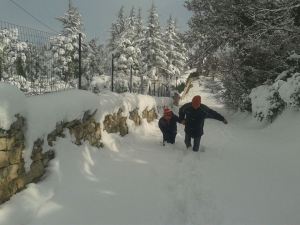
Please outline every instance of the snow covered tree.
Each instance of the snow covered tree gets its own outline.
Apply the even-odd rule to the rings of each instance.
[[[104,63],[107,59],[107,55],[105,51],[104,46],[98,44],[96,39],[92,39],[88,44],[87,46],[86,63],[84,63],[85,67],[84,68],[84,73],[87,74],[88,74],[89,79],[96,75],[100,75],[104,74],[105,70],[105,66]]]
[[[136,23],[136,35],[134,39],[135,39],[135,42],[139,45],[140,42],[144,35],[144,31],[145,31],[143,24],[142,14],[142,10],[143,9],[139,8],[138,13],[136,20],[137,20]]]
[[[168,59],[165,44],[163,40],[162,34],[159,22],[159,17],[156,8],[154,4],[152,4],[150,11],[148,20],[148,24],[146,28],[145,35],[141,45],[141,49],[143,57],[143,63],[146,75],[152,79],[161,79],[159,78],[166,79],[167,77],[167,68],[168,64],[167,63]]]
[[[69,1],[68,9],[64,16],[56,18],[62,23],[63,26],[62,35],[66,36],[70,36],[74,34],[77,34],[81,32],[83,27],[82,19],[81,15],[76,7],[74,7],[71,0],[69,0]]]
[[[66,82],[71,80],[77,77],[78,71],[78,60],[79,54],[78,56],[79,42],[79,33],[82,33],[82,41],[84,44],[85,35],[82,31],[82,25],[83,27],[81,16],[77,8],[73,6],[71,0],[69,0],[69,7],[67,11],[63,17],[56,18],[62,23],[63,27],[62,34],[51,38],[51,49],[53,53],[54,57],[54,70],[57,76],[61,77]]]
[[[17,29],[2,29],[4,30],[0,30],[0,54],[1,70],[3,74],[4,78],[8,79],[11,78],[16,75],[22,75],[20,76],[26,77],[25,69],[26,53],[28,51],[28,47],[27,43],[18,41],[18,36],[19,34]]]
[[[137,30],[136,32],[137,26],[137,18],[135,13],[135,9],[136,8],[132,7],[128,18],[127,17],[126,26],[126,30],[125,34],[126,38],[130,40],[134,40]]]
[[[108,45],[112,52],[116,48],[116,46],[119,41],[119,40],[122,36],[126,30],[126,18],[124,12],[124,6],[121,6],[121,7],[118,13],[117,20],[115,23],[112,23],[111,30],[111,37]]]
[[[130,12],[129,17],[124,17],[124,7],[121,7],[116,22],[112,24],[111,36],[109,46],[111,54],[114,58],[115,85],[115,89],[120,92],[127,91],[129,87],[128,82],[124,82],[129,80],[130,74],[137,75],[140,68],[141,52],[138,45],[136,37],[137,37],[137,28],[138,20],[135,14],[135,10],[133,7]]]
[[[169,79],[173,79],[174,80],[176,76],[178,76],[184,71],[187,57],[186,58],[186,53],[187,51],[182,40],[179,36],[178,30],[177,29],[175,20],[174,20],[171,15],[167,22],[167,28],[164,37],[164,41],[166,46],[166,50],[168,59],[167,63],[168,63],[167,71],[169,76]]]
[[[298,23],[299,17],[298,9],[300,8],[299,1],[295,0],[270,1],[266,0],[261,1],[257,0],[249,1],[243,0],[239,1],[223,0],[225,1],[212,0],[208,1],[202,0],[186,0],[186,7],[194,13],[189,23],[190,29],[187,36],[192,50],[192,62],[198,69],[201,73],[214,69],[218,74],[222,74],[223,83],[226,90],[224,97],[227,103],[232,106],[242,108],[249,99],[240,97],[249,95],[252,89],[269,81],[275,80],[278,74],[287,69],[286,57],[288,53],[293,50],[298,51],[300,42],[299,37],[300,32]],[[212,63],[216,66],[211,67]],[[252,107],[245,107],[248,109]]]

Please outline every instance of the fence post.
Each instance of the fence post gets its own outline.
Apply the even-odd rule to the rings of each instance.
[[[2,57],[0,57],[0,83],[2,80],[2,70],[3,72],[2,67]]]
[[[111,74],[112,72],[111,76],[112,74],[111,83],[111,89],[112,93],[114,90],[114,54],[112,54],[112,69]]]
[[[79,57],[79,81],[78,88],[81,89],[81,82],[82,70],[81,63],[82,59],[81,61],[81,55],[82,51],[81,49],[82,35],[83,34],[79,33],[79,47],[78,51]]]
[[[36,57],[36,61],[34,67],[35,65],[35,70],[34,68],[35,72],[35,77],[38,77],[39,79],[40,95],[42,91],[41,92],[42,87],[40,86],[42,86],[41,81],[41,75],[38,70],[38,65],[39,57]],[[31,73],[33,73],[32,70]]]
[[[144,86],[143,88],[144,83],[143,80],[143,76],[141,76],[141,81],[140,90],[140,94],[143,94],[144,90],[143,92]]]
[[[132,93],[132,83],[133,69],[131,64],[130,69],[130,93]]]
[[[159,85],[158,96],[160,96],[161,98],[162,94],[162,85],[161,84]]]

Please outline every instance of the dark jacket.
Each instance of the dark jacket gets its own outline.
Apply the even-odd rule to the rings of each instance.
[[[204,120],[207,118],[215,119],[220,121],[224,121],[225,118],[221,115],[215,111],[203,104],[197,109],[192,108],[192,103],[186,103],[186,104],[182,106],[179,110],[179,119],[181,123],[184,119],[185,121],[185,131],[189,136],[194,137],[199,137],[203,135]]]
[[[179,124],[179,117],[177,115],[173,114],[169,122],[162,117],[159,120],[159,124],[158,122],[159,127],[163,134],[172,135],[176,135],[177,133],[177,121]]]

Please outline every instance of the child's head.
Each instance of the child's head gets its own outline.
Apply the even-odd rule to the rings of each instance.
[[[164,111],[164,116],[163,114],[164,118],[164,119],[169,120],[170,120],[172,116],[172,112],[169,108],[165,108]]]

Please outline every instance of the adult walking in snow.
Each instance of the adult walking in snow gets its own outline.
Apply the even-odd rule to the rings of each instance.
[[[177,121],[179,124],[179,117],[173,113],[170,109],[166,108],[165,107],[163,117],[160,118],[158,124],[161,131],[163,135],[163,145],[165,142],[169,143],[174,144],[177,133]]]
[[[199,152],[200,142],[201,138],[203,134],[204,120],[207,118],[215,119],[221,121],[225,124],[229,123],[227,121],[222,115],[215,111],[211,109],[207,106],[203,104],[201,104],[201,96],[198,95],[193,97],[192,102],[184,104],[179,110],[179,121],[185,125],[185,143],[187,148],[191,147],[191,139],[193,138],[194,140],[193,151],[197,152],[198,150]]]

